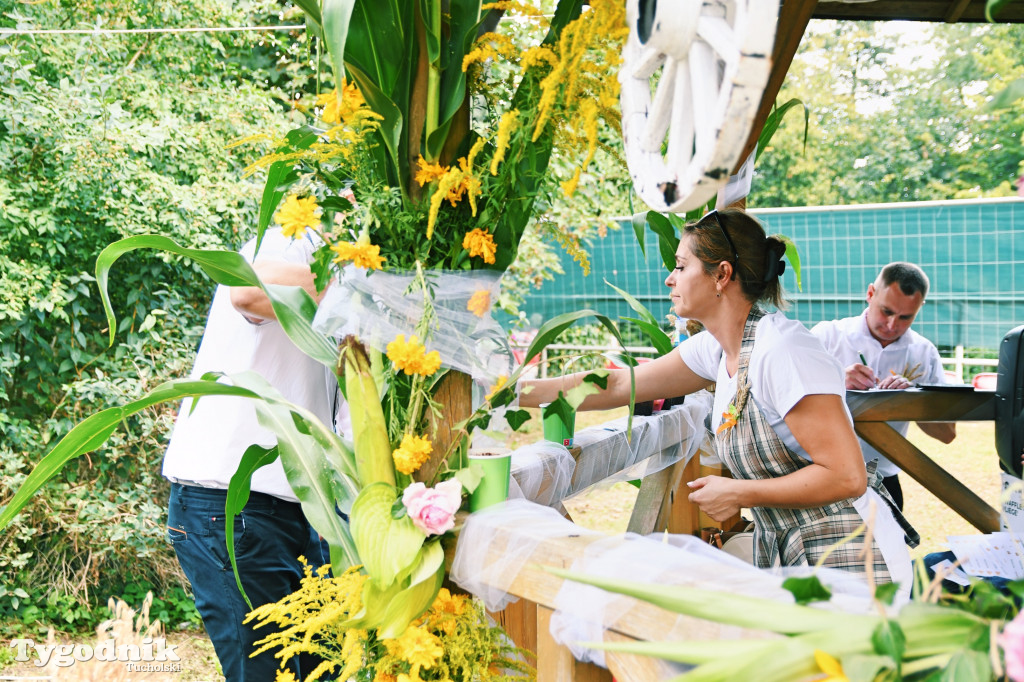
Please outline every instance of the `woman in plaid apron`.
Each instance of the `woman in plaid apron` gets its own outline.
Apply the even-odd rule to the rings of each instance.
[[[679,344],[677,351],[635,368],[636,402],[688,394],[712,386],[717,387],[711,425],[716,432],[719,451],[733,477],[708,476],[690,482],[690,499],[715,520],[725,520],[750,507],[755,516],[755,563],[761,567],[814,565],[824,557],[823,565],[855,573],[865,573],[867,553],[877,582],[898,581],[907,594],[913,577],[900,520],[875,488],[878,476],[866,470],[846,404],[843,369],[804,326],[778,313],[764,313],[759,303],[785,308],[781,283],[786,245],[780,238],[767,236],[759,222],[741,210],[713,211],[685,228],[676,255],[676,267],[666,279],[676,315],[702,322],[706,330]],[[631,381],[628,370],[611,371],[606,388],[586,398],[580,409],[605,409],[628,403]],[[578,384],[585,372],[559,378],[521,382],[533,389],[521,395],[520,405],[535,406]],[[828,551],[874,514],[874,536],[869,554],[862,535]]]

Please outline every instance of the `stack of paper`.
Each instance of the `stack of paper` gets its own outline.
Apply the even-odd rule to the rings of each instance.
[[[963,571],[969,575],[983,577],[1001,577],[1015,580],[1024,578],[1024,536],[1008,532],[997,532],[983,535],[951,536],[947,538],[950,549],[959,561]]]

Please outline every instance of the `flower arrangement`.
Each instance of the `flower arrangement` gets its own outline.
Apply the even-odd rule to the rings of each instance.
[[[315,573],[307,566],[300,588],[280,602],[257,607],[247,618],[259,627],[274,625],[275,631],[259,642],[259,651],[277,650],[280,657],[287,658],[300,653],[313,654],[323,661],[306,679],[350,679],[358,674],[358,679],[399,682],[435,680],[475,680],[493,682],[529,679],[534,671],[525,661],[525,653],[509,645],[500,628],[489,625],[482,605],[463,595],[454,595],[442,587],[429,608],[398,636],[384,637],[372,630],[347,625],[361,610],[360,595],[367,577],[356,566],[332,577],[323,566]],[[278,672],[277,682],[295,682],[288,669]]]
[[[279,457],[307,518],[329,544],[335,579],[315,575],[295,603],[313,604],[314,592],[338,596],[309,620],[324,623],[341,653],[331,659],[344,671],[358,659],[375,666],[380,679],[416,679],[457,664],[463,627],[499,661],[506,653],[475,608],[440,591],[445,573],[442,541],[481,475],[467,460],[470,434],[489,423],[493,408],[509,406],[519,369],[485,373],[481,401],[455,409],[441,394],[470,390],[452,369],[467,372],[457,353],[479,361],[478,344],[494,336],[490,314],[496,288],[477,284],[459,302],[461,331],[447,332],[443,300],[451,274],[466,271],[493,284],[513,260],[537,200],[557,181],[548,173],[550,160],[560,151],[578,155],[577,172],[560,189],[570,194],[600,145],[602,125],[618,130],[612,114],[617,96],[618,47],[626,32],[620,1],[594,0],[585,13],[580,0],[559,0],[542,11],[521,2],[444,2],[437,0],[379,5],[362,0],[303,3],[310,27],[332,59],[337,87],[299,108],[309,115],[308,123],[273,142],[273,150],[251,165],[268,176],[260,205],[257,241],[272,222],[296,240],[315,232],[323,242],[312,265],[318,286],[360,305],[359,315],[389,322],[387,334],[372,326],[331,335],[313,317],[332,313],[328,297],[318,307],[305,291],[263,286],[246,260],[236,253],[186,248],[158,235],[141,235],[110,244],[97,258],[97,278],[113,336],[118,326],[106,292],[109,271],[122,253],[148,247],[191,258],[220,285],[263,287],[284,330],[301,350],[335,370],[350,409],[351,441],[337,434],[302,407],[286,401],[260,376],[249,373],[167,382],[137,401],[98,412],[75,427],[46,455],[0,514],[3,528],[36,490],[70,460],[95,448],[128,416],[158,402],[222,394],[252,400],[260,417],[279,436],[276,448],[247,450],[228,490],[227,529],[247,501],[252,473]],[[545,40],[524,50],[495,28],[502,12],[545,25]],[[548,321],[525,353],[527,361],[576,320],[595,313],[581,311]],[[528,417],[526,411],[509,409],[505,416],[514,429]],[[311,646],[306,632],[298,642],[272,639],[267,646]],[[439,618],[451,602],[463,605],[457,619]],[[412,298],[421,302],[412,314],[395,312]],[[259,617],[277,618],[290,607],[267,608]],[[616,337],[617,329],[606,317],[595,315]],[[474,669],[481,679],[492,679],[490,670]],[[391,286],[393,295],[380,296],[379,286]]]

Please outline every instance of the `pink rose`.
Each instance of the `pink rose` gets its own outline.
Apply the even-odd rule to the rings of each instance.
[[[462,497],[462,485],[456,478],[439,483],[435,488],[428,488],[421,482],[412,483],[404,491],[402,501],[416,527],[427,535],[439,535],[454,527],[455,514],[461,505]]]
[[[999,645],[1004,649],[1007,676],[1014,682],[1024,682],[1024,610],[1008,623],[999,637]]]

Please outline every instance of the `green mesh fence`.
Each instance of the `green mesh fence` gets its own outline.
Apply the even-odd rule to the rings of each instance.
[[[918,263],[930,277],[932,289],[913,328],[942,347],[996,348],[1004,333],[1024,322],[1024,199],[997,199],[792,209],[751,210],[771,233],[782,233],[796,240],[801,253],[803,290],[797,292],[795,277],[789,268],[783,277],[792,305],[787,314],[810,327],[819,321],[855,315],[864,309],[866,288],[884,264],[900,259]],[[578,266],[563,253],[564,274],[531,295],[524,308],[533,325],[572,309],[593,308],[611,317],[634,316],[630,308],[604,280],[632,293],[658,317],[671,311],[664,282],[667,273],[658,254],[655,234],[646,231],[647,256],[646,260],[628,222],[592,247],[592,273],[585,277]]]

